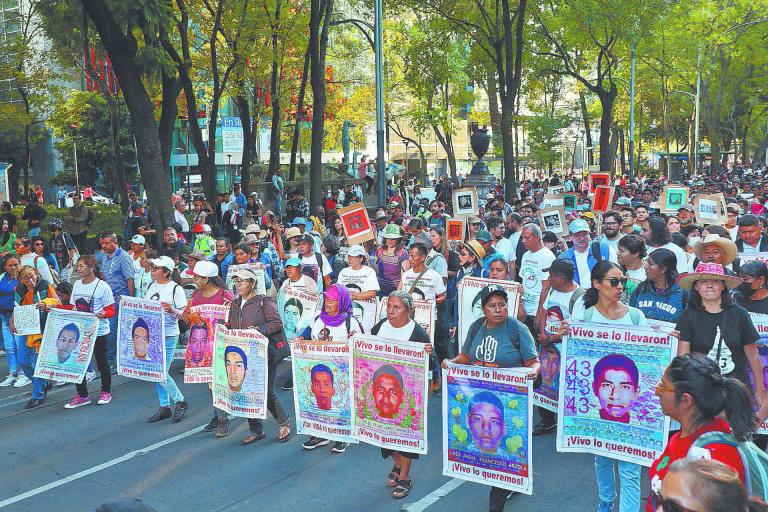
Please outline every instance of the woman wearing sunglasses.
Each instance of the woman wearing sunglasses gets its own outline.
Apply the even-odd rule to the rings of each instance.
[[[716,363],[701,354],[694,353],[678,356],[670,363],[656,389],[663,413],[681,424],[681,430],[672,435],[663,454],[651,465],[648,475],[652,491],[646,507],[646,512],[657,512],[658,506],[653,504],[654,494],[664,493],[664,486],[669,489],[666,479],[670,471],[670,465],[679,459],[694,458],[705,458],[720,461],[736,471],[743,482],[745,473],[740,454],[735,446],[714,442],[709,443],[697,442],[698,437],[710,432],[722,433],[740,442],[745,441],[756,425],[749,392],[744,384],[737,379],[722,376]],[[713,510],[738,510],[729,507],[724,509],[692,509],[698,511]]]
[[[573,311],[572,319],[593,322],[630,325],[647,325],[646,318],[640,310],[623,304],[621,298],[628,280],[618,264],[604,260],[595,265],[591,273],[592,287],[584,293],[584,309]],[[618,464],[620,495],[619,512],[636,512],[640,505],[640,487],[641,469],[639,465],[623,461],[618,461],[602,456],[595,456],[595,468],[600,502],[598,512],[610,512],[614,510],[614,502],[616,497],[614,463]]]

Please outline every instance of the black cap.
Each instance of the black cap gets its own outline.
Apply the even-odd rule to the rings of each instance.
[[[314,238],[312,235],[308,234],[305,233],[299,237],[298,243],[305,242],[311,245],[314,245]]]
[[[503,297],[506,301],[508,297],[507,293],[505,289],[499,285],[489,285],[481,290],[480,293],[481,305],[484,306],[491,296],[496,295]]]
[[[556,259],[549,268],[543,269],[543,272],[557,273],[569,279],[573,279],[575,271],[573,263],[567,259]]]

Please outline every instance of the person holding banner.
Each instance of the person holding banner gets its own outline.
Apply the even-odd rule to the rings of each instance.
[[[7,387],[11,386],[22,387],[32,383],[22,372],[20,376],[17,355],[19,351],[19,338],[12,334],[10,330],[10,323],[15,303],[15,291],[18,285],[19,258],[12,253],[4,257],[2,266],[4,271],[0,278],[0,321],[2,325],[2,332],[3,342],[6,353],[9,375],[0,383],[0,387]]]
[[[232,273],[235,280],[237,296],[231,304],[227,329],[255,329],[269,338],[270,352],[267,370],[267,408],[277,421],[279,427],[278,442],[287,442],[291,435],[290,418],[275,391],[275,386],[277,366],[288,353],[287,344],[283,330],[283,325],[274,299],[255,293],[257,277],[255,273],[248,269],[242,269]],[[265,438],[262,420],[249,418],[248,422],[251,433],[243,439],[241,443],[247,445]]]
[[[182,287],[169,279],[175,267],[174,260],[167,256],[163,256],[150,260],[150,270],[154,281],[147,290],[145,298],[149,300],[160,302],[164,310],[165,336],[165,358],[167,378],[165,383],[155,383],[160,406],[156,413],[148,418],[148,423],[154,423],[171,417],[173,423],[178,423],[187,412],[188,404],[169,371],[171,365],[174,359],[173,355],[180,333],[178,321],[187,305],[187,299]],[[171,400],[176,405],[171,412]]]
[[[364,330],[361,324],[352,312],[352,299],[349,291],[343,284],[337,283],[332,285],[324,294],[323,309],[315,319],[311,327],[307,327],[303,333],[295,340],[317,340],[329,342],[336,341],[345,341],[349,339],[356,333],[364,334]],[[302,444],[303,449],[310,450],[329,444],[331,440],[311,436],[308,440]],[[348,446],[346,442],[336,441],[331,449],[332,453],[344,453]]]
[[[391,293],[387,301],[387,317],[376,324],[371,330],[371,334],[394,340],[408,341],[425,344],[425,351],[429,354],[431,359],[434,357],[430,338],[426,331],[413,320],[414,305],[412,295],[405,291],[399,290]],[[393,489],[392,496],[397,499],[405,498],[409,494],[412,484],[409,473],[412,462],[420,457],[417,453],[391,450],[382,448],[381,453],[384,459],[392,457],[395,465],[389,473],[387,483]]]
[[[76,269],[81,278],[73,284],[70,302],[74,304],[77,311],[94,313],[99,320],[93,352],[93,358],[101,375],[101,390],[97,404],[105,405],[111,402],[111,373],[108,356],[108,337],[110,333],[110,324],[108,319],[117,314],[115,303],[111,287],[101,278],[98,264],[95,257],[91,255],[83,255],[77,260]],[[87,385],[87,375],[81,383],[76,385],[77,394],[63,407],[70,409],[81,407],[91,403]]]
[[[529,369],[529,379],[535,379],[540,373],[540,363],[532,335],[524,323],[517,320],[509,314],[507,293],[501,286],[492,285],[480,290],[482,308],[484,316],[473,322],[459,354],[454,359],[442,361],[442,367],[447,368],[447,363],[490,367],[511,368],[525,367]],[[496,487],[491,487],[489,499],[490,512],[502,512],[506,501],[514,492]]]
[[[621,299],[627,280],[619,265],[610,261],[604,260],[594,266],[591,273],[591,286],[584,295],[584,308],[574,312],[572,319],[592,322],[631,325],[647,325],[647,321],[641,310],[622,304]],[[640,490],[641,466],[624,461],[617,461],[618,466],[620,493],[619,512],[636,512],[640,506]],[[600,501],[598,512],[609,512],[613,511],[616,494],[616,479],[613,459],[603,456],[595,455],[596,476]]]
[[[651,487],[651,493],[645,512],[657,512],[652,505],[653,495],[660,492],[664,481],[669,473],[669,466],[678,460],[689,458],[704,458],[720,461],[735,470],[743,483],[745,476],[745,470],[739,450],[734,446],[718,442],[696,442],[703,434],[714,433],[730,436],[739,442],[745,441],[756,426],[750,395],[745,385],[737,379],[722,376],[717,364],[702,354],[693,353],[679,356],[673,359],[656,388],[664,414],[680,423],[682,430],[672,435],[662,455],[651,465],[648,475]]]

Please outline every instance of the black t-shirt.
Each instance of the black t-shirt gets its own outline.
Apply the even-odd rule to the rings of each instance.
[[[74,243],[71,237],[68,233],[63,232],[51,239],[51,254],[53,254],[57,261],[59,268],[64,268],[68,266],[70,262],[69,250],[75,247]]]
[[[461,267],[458,252],[453,250],[449,250],[448,260],[447,263],[448,267],[448,271],[457,272],[457,274]]]
[[[129,224],[130,234],[131,238],[139,233],[139,229],[146,225],[146,220],[141,216],[134,216],[129,219]]]
[[[768,299],[759,300],[755,301],[745,297],[739,292],[734,293],[734,298],[737,303],[738,304],[743,307],[749,312],[754,313],[764,314],[768,314]]]
[[[726,307],[721,313],[710,313],[702,309],[690,307],[684,310],[677,323],[676,329],[680,331],[680,339],[691,343],[691,351],[703,354],[718,364],[723,375],[736,378],[749,385],[747,373],[748,362],[744,350],[744,346],[752,344],[759,340],[759,335],[752,322],[746,309],[736,304]],[[720,337],[716,345],[715,341],[719,329]]]

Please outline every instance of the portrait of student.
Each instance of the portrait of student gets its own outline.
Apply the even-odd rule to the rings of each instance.
[[[56,349],[58,362],[62,364],[66,363],[77,346],[79,341],[80,332],[78,327],[73,323],[69,323],[62,328],[57,337],[56,342]]]
[[[234,346],[228,346],[225,350],[224,356],[228,387],[233,392],[240,392],[247,373],[248,363],[247,356],[241,348]]]
[[[138,318],[132,328],[132,334],[134,357],[139,360],[149,360],[148,352],[149,340],[149,329],[145,320],[141,318]]]
[[[547,387],[554,390],[558,389],[561,356],[557,348],[554,344],[542,344],[539,355],[541,366],[541,370],[542,382],[541,387]]]
[[[283,322],[286,338],[291,340],[297,337],[301,332],[299,325],[303,314],[303,304],[295,297],[287,300],[283,307]]]
[[[374,401],[374,405],[379,416],[385,419],[391,419],[398,414],[404,399],[404,382],[401,374],[391,365],[386,364],[380,367],[374,374],[372,380],[372,392]]]
[[[505,434],[504,410],[501,400],[495,395],[487,391],[483,391],[473,396],[469,403],[467,414],[467,426],[471,434],[472,440],[477,450],[484,454],[491,455],[503,455],[497,452]]]
[[[601,419],[623,423],[630,423],[632,405],[639,395],[639,372],[635,363],[627,356],[620,354],[610,354],[600,359],[595,366],[593,372],[594,377],[592,388],[600,403],[600,415]]]
[[[208,337],[209,337],[207,324],[203,322],[192,325],[189,330],[188,341],[188,346],[190,353],[190,362],[197,365],[203,362],[208,348]]]
[[[332,406],[332,400],[335,395],[334,378],[332,370],[327,365],[321,364],[316,364],[311,371],[311,390],[316,400],[318,408],[322,410],[330,410]]]

